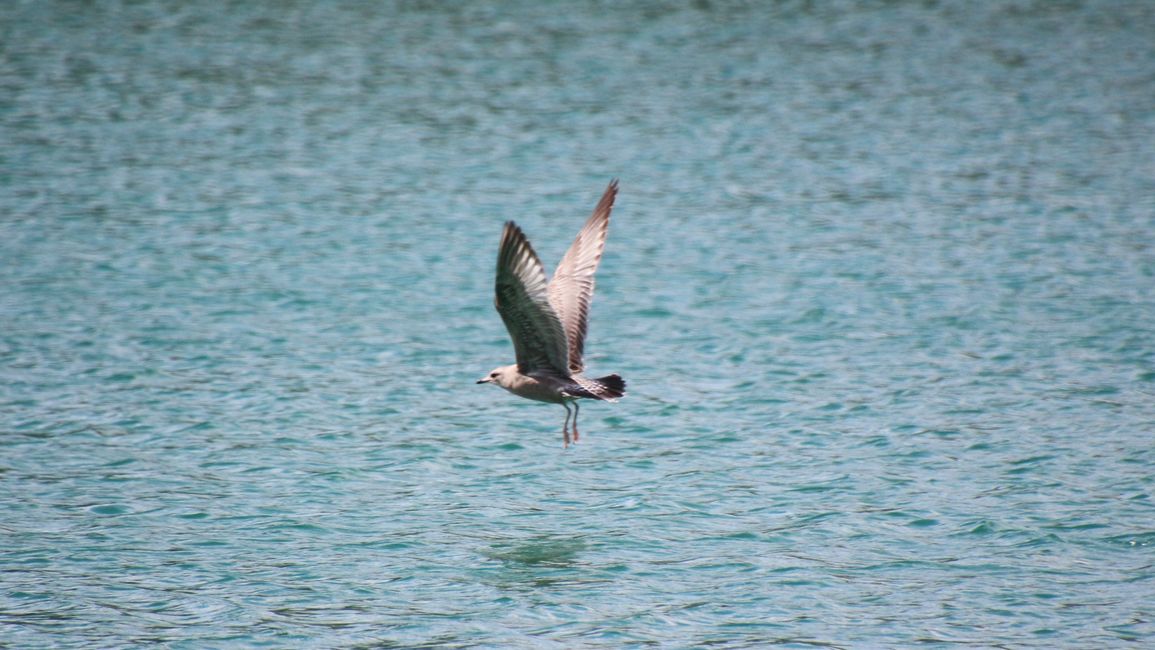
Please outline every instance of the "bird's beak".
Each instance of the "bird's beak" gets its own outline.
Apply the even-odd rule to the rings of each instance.
[[[480,379],[475,383],[477,384],[490,383],[492,380],[488,377],[483,377],[485,378]]]

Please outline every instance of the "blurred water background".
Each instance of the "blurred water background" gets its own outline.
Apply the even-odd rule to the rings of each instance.
[[[1100,0],[741,2],[265,2],[9,0],[0,15],[0,643],[11,648],[766,647],[1152,647],[1155,632],[1155,3]],[[582,444],[561,450],[562,410],[472,383],[513,353],[492,303],[492,272],[502,220],[518,219],[551,270],[612,176],[622,183],[593,309],[588,361],[593,373],[621,372],[632,391],[622,403],[583,408]]]

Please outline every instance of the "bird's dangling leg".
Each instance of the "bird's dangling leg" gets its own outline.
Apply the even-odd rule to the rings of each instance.
[[[571,440],[570,437],[569,424],[571,413],[569,406],[565,401],[562,401],[563,406],[566,410],[567,413],[565,423],[563,426],[563,448],[568,448]]]
[[[573,442],[576,444],[579,440],[579,434],[577,424],[579,409],[579,403],[575,399],[574,404],[574,414],[572,432],[573,438]]]

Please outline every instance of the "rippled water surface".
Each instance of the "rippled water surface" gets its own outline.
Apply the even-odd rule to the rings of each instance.
[[[1119,1],[670,3],[103,2],[9,1],[0,22],[0,647],[406,647],[1151,647],[1155,632],[1155,4]],[[628,398],[582,409],[582,444],[562,451],[562,408],[518,399],[474,380],[513,354],[492,302],[492,271],[502,220],[518,219],[551,269],[612,176],[622,180],[588,340],[590,371],[627,377]]]

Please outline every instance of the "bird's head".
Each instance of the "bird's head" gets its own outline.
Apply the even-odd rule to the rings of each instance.
[[[478,380],[476,384],[489,383],[493,383],[504,388],[508,388],[512,384],[514,376],[518,373],[516,364],[507,366],[497,367],[484,377]]]

